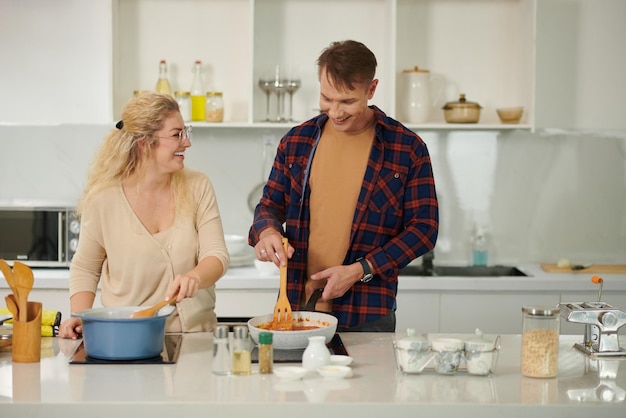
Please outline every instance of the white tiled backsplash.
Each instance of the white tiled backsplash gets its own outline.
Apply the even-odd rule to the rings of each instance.
[[[436,249],[435,263],[465,264],[470,260],[469,238],[475,221],[486,227],[490,235],[489,264],[553,261],[563,257],[582,262],[624,262],[626,258],[626,132],[572,132],[530,133],[526,131],[433,131],[420,133],[430,149],[440,204],[440,234]],[[113,126],[89,125],[61,125],[57,126],[0,126],[0,201],[15,199],[49,200],[74,204],[80,195],[89,165],[104,136]],[[186,153],[186,167],[205,172],[213,182],[217,192],[226,233],[246,234],[253,216],[247,205],[247,193],[261,181],[263,134],[277,134],[277,142],[282,131],[258,129],[226,129],[196,128],[194,132],[193,145]]]

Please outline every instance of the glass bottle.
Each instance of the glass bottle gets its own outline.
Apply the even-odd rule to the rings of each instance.
[[[193,121],[205,121],[205,105],[206,97],[205,95],[202,77],[202,64],[200,60],[196,60],[193,67],[193,78],[190,91],[191,101],[191,110],[192,114],[191,119]]]
[[[560,311],[558,307],[531,306],[522,308],[523,315],[522,334],[521,361],[521,374],[530,377],[545,378],[556,377],[558,370],[559,337],[560,325]]]
[[[488,245],[487,232],[484,227],[480,226],[476,226],[474,234],[472,241],[472,266],[488,266]]]
[[[236,326],[234,329],[234,337],[232,351],[232,366],[231,370],[234,375],[251,375],[251,355],[248,336],[248,328],[245,326]]]
[[[167,65],[166,60],[161,60],[159,66],[159,77],[156,86],[156,92],[166,94],[171,94],[171,89],[170,84],[168,78]]]
[[[270,332],[260,332],[259,335],[258,355],[259,357],[259,374],[271,374],[273,370],[273,345],[272,347],[273,334]]]
[[[224,112],[223,96],[222,92],[206,92],[205,113],[205,120],[208,122],[223,122]]]
[[[213,349],[212,372],[217,375],[229,375],[231,370],[231,357],[229,347],[229,326],[221,325],[215,328],[213,340]]]
[[[191,103],[190,92],[186,91],[175,91],[175,97],[179,107],[180,112],[183,118],[183,122],[187,122],[191,120]]]

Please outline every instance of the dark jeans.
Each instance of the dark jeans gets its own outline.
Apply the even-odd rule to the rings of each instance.
[[[338,332],[395,332],[396,324],[396,320],[395,311],[391,311],[390,313],[382,317],[377,320],[366,323],[352,327],[348,328],[339,327]]]

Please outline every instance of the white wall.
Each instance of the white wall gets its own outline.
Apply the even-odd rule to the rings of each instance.
[[[461,264],[469,261],[469,239],[474,220],[481,222],[491,233],[491,263],[555,261],[562,257],[591,262],[624,262],[626,250],[626,133],[579,132],[554,134],[521,132],[422,132],[431,153],[440,203],[441,225],[435,262]],[[88,165],[101,140],[111,126],[76,126],[22,127],[0,126],[0,200],[15,198],[28,199],[44,198],[71,202],[79,198],[85,179]],[[186,157],[186,166],[205,172],[215,183],[226,233],[246,234],[253,217],[247,206],[247,194],[260,180],[263,130],[213,129],[194,129],[194,141]]]

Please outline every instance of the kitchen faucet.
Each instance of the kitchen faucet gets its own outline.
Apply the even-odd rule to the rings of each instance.
[[[426,276],[432,276],[433,274],[434,268],[433,264],[434,256],[434,251],[430,251],[421,256],[422,257],[423,274]]]

